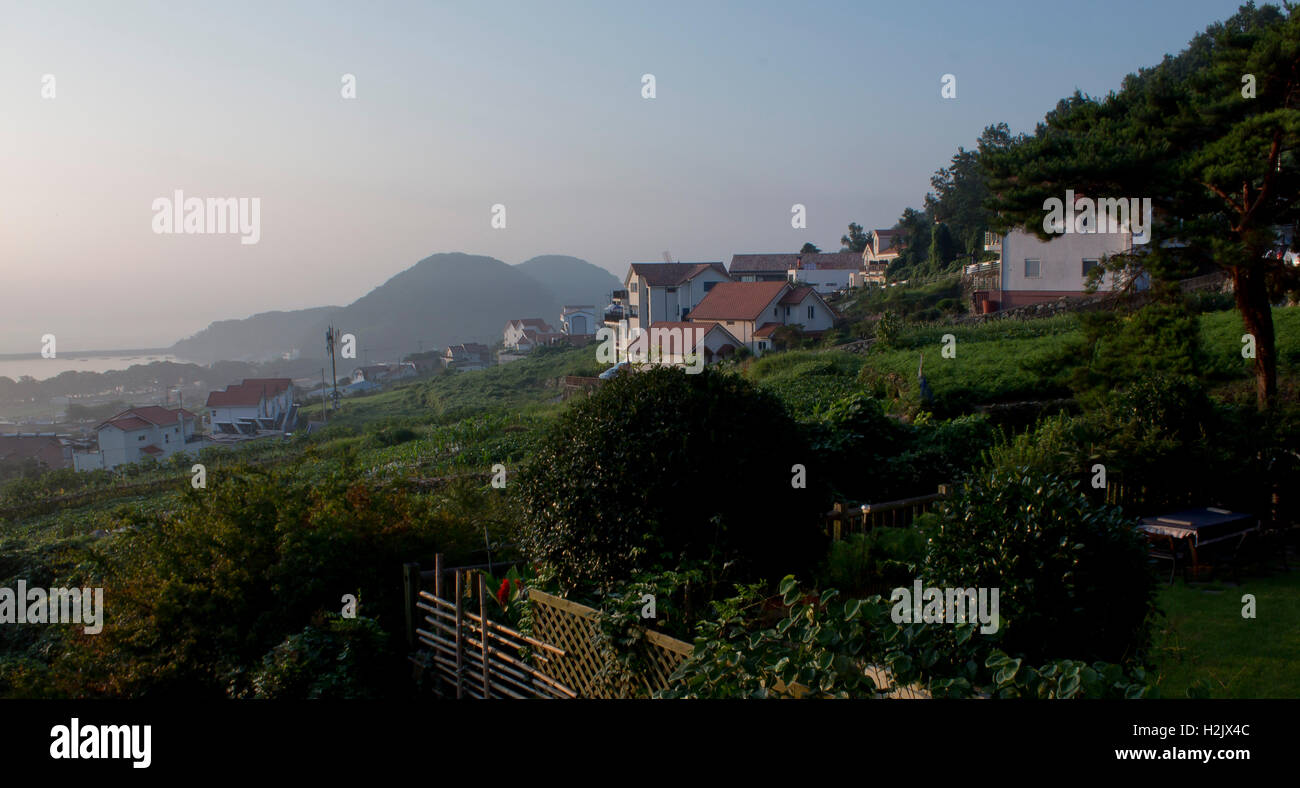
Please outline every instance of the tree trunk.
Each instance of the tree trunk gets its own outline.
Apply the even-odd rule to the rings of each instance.
[[[1236,266],[1233,270],[1234,296],[1246,329],[1255,339],[1254,369],[1256,378],[1257,408],[1261,411],[1269,410],[1275,402],[1277,389],[1277,366],[1274,327],[1267,287],[1265,270],[1257,265]]]

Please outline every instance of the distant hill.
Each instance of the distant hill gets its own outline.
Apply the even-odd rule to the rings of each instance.
[[[254,360],[274,358],[295,350],[308,359],[324,357],[323,336],[328,324],[357,337],[357,364],[395,360],[408,353],[469,341],[491,345],[500,340],[504,323],[513,318],[539,317],[558,328],[560,308],[566,304],[591,304],[600,309],[619,282],[609,272],[577,258],[557,255],[540,256],[513,266],[491,257],[444,252],[427,257],[346,306],[260,314],[244,320],[218,321],[194,336],[178,342],[170,351],[183,358],[205,364],[217,360]]]
[[[620,280],[604,269],[579,258],[561,255],[542,255],[520,263],[516,267],[547,286],[562,304],[590,304],[599,309],[608,303],[610,292],[622,286]],[[548,315],[548,322],[555,323]]]
[[[286,345],[285,338],[298,336],[340,307],[329,306],[290,311],[275,311],[256,314],[248,318],[217,321],[191,337],[179,341],[170,348],[170,352],[180,358],[200,364],[208,364],[218,361],[258,361],[278,358],[294,348]]]

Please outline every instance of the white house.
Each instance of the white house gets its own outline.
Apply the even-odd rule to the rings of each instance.
[[[787,325],[800,325],[805,333],[817,334],[832,327],[836,315],[811,286],[793,286],[787,282],[728,282],[718,284],[688,316],[690,322],[719,324],[758,356],[772,347],[772,335],[777,328]]]
[[[717,323],[677,321],[662,321],[643,331],[627,343],[628,358],[633,361],[653,364],[698,367],[721,360],[735,352],[745,344]]]
[[[628,294],[628,313],[626,317],[630,328],[646,329],[658,322],[679,322],[704,299],[707,294],[716,284],[732,280],[721,262],[705,263],[632,263],[624,281]]]
[[[864,264],[882,264],[887,265],[899,257],[901,253],[900,235],[892,230],[878,230],[872,230],[868,238],[868,244],[862,254],[862,260]]]
[[[293,382],[288,378],[254,378],[243,380],[240,384],[228,386],[225,390],[210,392],[206,404],[208,408],[212,434],[254,434],[260,430],[291,430],[296,416]]]
[[[538,318],[509,320],[503,332],[503,342],[505,349],[526,352],[539,342],[539,337],[546,335],[555,335],[555,330],[543,320]]]
[[[447,369],[464,370],[478,370],[483,369],[490,365],[490,348],[478,343],[468,342],[463,344],[449,345],[443,355],[444,365]]]
[[[194,434],[199,417],[183,408],[172,410],[158,406],[129,408],[96,426],[99,451],[73,454],[74,466],[78,471],[98,469],[111,469],[123,464],[136,462],[146,457],[162,460],[178,452],[196,450],[201,444]]]
[[[594,334],[599,326],[595,305],[569,305],[562,308],[560,319],[562,333],[567,335],[578,336]]]
[[[797,255],[795,261],[787,271],[788,280],[797,285],[807,285],[813,287],[818,293],[828,294],[847,289],[852,283],[852,275],[861,273],[865,263],[860,255],[853,252],[823,253]]]
[[[1001,237],[1001,251],[998,308],[1004,309],[1068,297],[1084,295],[1089,271],[1098,266],[1106,256],[1133,250],[1132,233],[1128,231],[1109,233],[1071,233],[1057,235],[1047,242],[1021,229],[1014,229]],[[1115,273],[1107,272],[1098,286],[1098,292],[1112,289],[1121,282]]]

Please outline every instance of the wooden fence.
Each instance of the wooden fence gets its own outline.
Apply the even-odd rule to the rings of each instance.
[[[909,527],[917,517],[936,508],[937,504],[951,495],[952,489],[950,485],[939,485],[937,492],[933,494],[862,506],[855,508],[850,504],[842,502],[835,503],[833,509],[825,515],[828,534],[835,542],[855,533],[865,533],[879,527]]]
[[[419,592],[416,607],[426,613],[423,624],[414,629],[415,638],[429,650],[412,660],[422,669],[430,671],[435,694],[453,694],[457,698],[576,698],[574,691],[549,675],[545,669],[553,660],[565,656],[562,650],[491,620],[487,611],[488,600],[484,573],[479,570],[455,570],[452,600],[442,598],[441,589]],[[468,608],[465,593],[467,584],[472,591]],[[476,598],[478,613],[471,612]]]
[[[488,613],[490,603],[482,566],[443,568],[440,554],[433,570],[421,570],[418,564],[404,565],[404,582],[408,601],[407,618],[408,643],[418,652],[411,658],[421,679],[427,679],[436,696],[463,698],[608,698],[647,697],[668,686],[669,676],[690,656],[693,646],[646,628],[632,655],[631,670],[623,669],[600,633],[597,610],[532,588],[526,592],[532,625],[528,634],[491,620]]]

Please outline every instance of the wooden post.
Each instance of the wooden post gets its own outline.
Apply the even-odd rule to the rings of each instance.
[[[404,563],[403,568],[403,574],[406,630],[408,643],[408,647],[414,648],[416,643],[415,631],[417,618],[416,607],[420,586],[420,565],[416,563]]]
[[[462,573],[459,569],[455,571],[455,623],[456,691],[456,696],[458,700],[463,698],[464,694],[463,681],[463,672],[464,606],[462,582]]]
[[[435,562],[435,581],[434,592],[436,597],[443,598],[443,554],[437,553],[434,558]]]
[[[487,629],[488,625],[486,598],[486,583],[484,573],[481,571],[477,573],[479,600],[480,633],[482,665],[483,695],[484,699],[491,699],[491,687],[489,677],[489,658]]]
[[[842,522],[843,502],[835,502],[833,506],[834,519],[833,522],[833,529],[834,537],[837,541],[839,539],[842,527]]]

